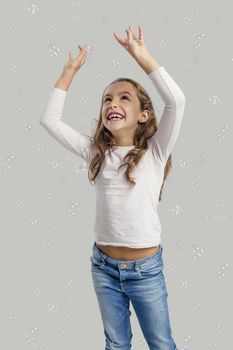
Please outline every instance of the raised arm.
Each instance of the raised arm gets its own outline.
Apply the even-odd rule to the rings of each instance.
[[[68,149],[88,162],[90,162],[93,155],[92,152],[91,142],[90,138],[86,135],[82,134],[65,123],[63,122],[62,118],[65,101],[67,95],[67,91],[74,77],[78,70],[85,61],[86,55],[87,50],[82,48],[82,50],[77,58],[75,59],[72,58],[69,51],[69,61],[64,65],[64,69],[62,75],[60,76],[51,92],[47,103],[44,109],[40,118],[40,123],[48,132],[51,135],[59,142]]]
[[[149,77],[163,101],[164,101],[165,105],[159,125],[157,130],[150,140],[154,150],[162,162],[166,162],[174,146],[178,136],[184,112],[185,102],[185,97],[181,89],[168,73],[163,66],[160,67],[157,61],[152,57],[148,51],[143,38],[142,28],[139,25],[139,35],[137,39],[131,26],[126,30],[127,34],[127,39],[121,39],[115,32],[114,34],[117,40],[130,54],[136,61]]]
[[[166,162],[173,149],[180,131],[181,126],[184,112],[185,102],[185,97],[182,91],[177,84],[173,79],[168,73],[162,65],[159,68],[149,73],[148,75],[160,96],[165,104],[165,106],[156,132],[150,139],[153,148],[162,162]]]

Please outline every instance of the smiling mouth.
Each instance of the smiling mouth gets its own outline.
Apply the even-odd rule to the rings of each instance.
[[[118,119],[111,119],[109,120],[110,119],[106,120],[109,122],[119,122],[123,120],[124,119],[126,118],[120,118]]]

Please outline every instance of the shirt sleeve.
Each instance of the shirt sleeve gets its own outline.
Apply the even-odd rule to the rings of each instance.
[[[162,162],[166,163],[167,160],[173,149],[179,134],[184,112],[185,102],[185,97],[181,89],[173,79],[168,73],[162,65],[158,69],[148,74],[149,77],[163,101],[165,105],[158,127],[155,133],[149,140],[151,143],[153,151],[155,152]]]
[[[62,116],[66,97],[67,95],[67,91],[57,88],[53,88],[50,94],[47,104],[44,109],[40,118],[40,123],[48,132],[51,135],[59,142],[64,146],[75,154],[83,158],[85,161],[90,162],[93,155],[92,147],[91,146],[92,142],[90,137],[82,134],[68,125],[62,120]]]

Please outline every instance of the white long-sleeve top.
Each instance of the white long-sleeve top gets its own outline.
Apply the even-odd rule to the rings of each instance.
[[[161,226],[157,210],[159,202],[159,196],[164,174],[164,169],[167,160],[173,149],[179,134],[184,112],[185,102],[185,96],[180,88],[162,65],[158,69],[148,74],[150,80],[165,104],[158,128],[154,135],[148,141],[148,148],[131,175],[137,184],[132,188],[129,187],[124,174],[126,166],[120,168],[118,173],[118,169],[128,151],[136,146],[114,146],[111,154],[106,153],[103,165],[94,185],[96,189],[96,213],[94,231],[96,244],[137,248],[153,247],[159,245],[161,241]],[[56,139],[68,149],[85,160],[89,165],[95,154],[91,138],[72,128],[63,121],[62,117],[67,91],[57,88],[53,88],[49,97],[48,102],[40,118],[41,125]]]

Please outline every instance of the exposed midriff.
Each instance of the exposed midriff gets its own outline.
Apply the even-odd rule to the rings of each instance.
[[[96,243],[96,245],[100,251],[101,251],[106,255],[114,259],[121,260],[136,260],[145,258],[153,255],[158,251],[160,246],[156,246],[147,248],[138,248],[120,247],[112,246],[108,245],[108,246],[104,245],[100,245]]]

